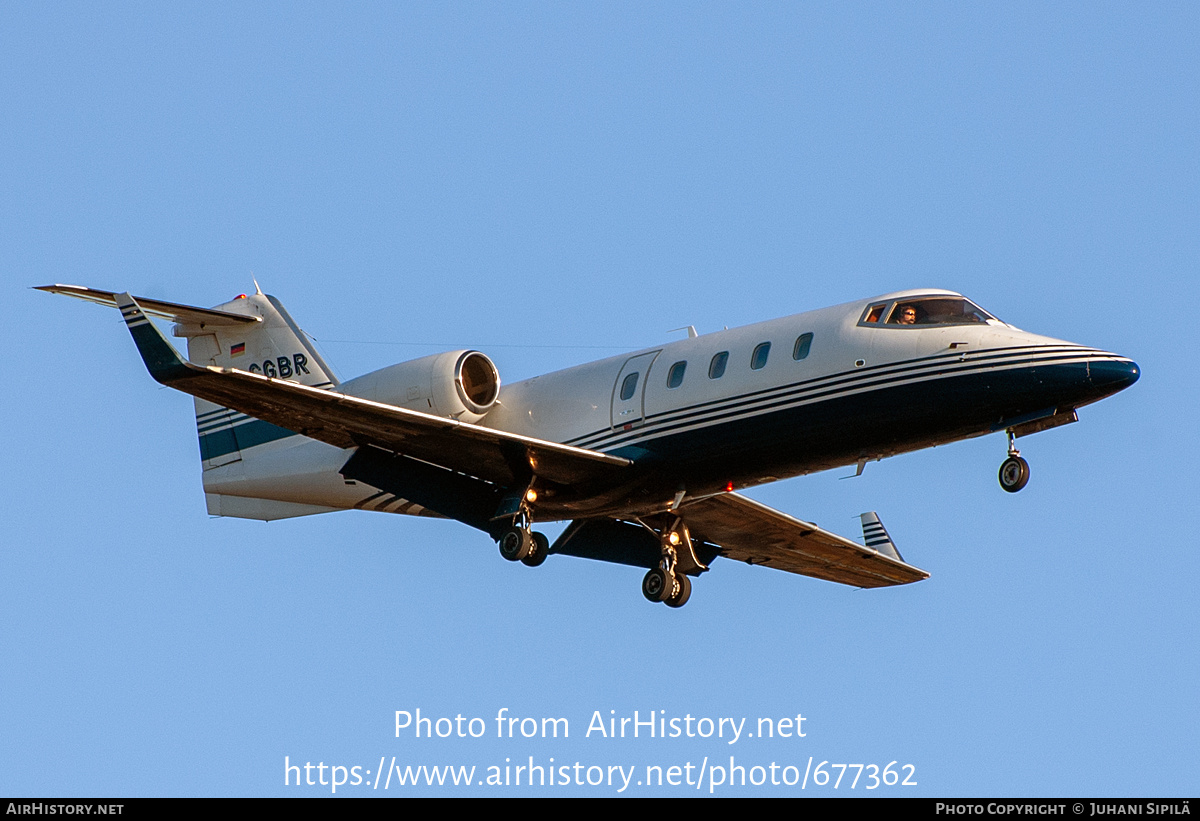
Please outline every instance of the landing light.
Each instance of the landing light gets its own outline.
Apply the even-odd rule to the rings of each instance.
[[[679,545],[680,541],[680,535],[676,532],[673,531],[669,534],[668,539],[669,543],[673,546]]]
[[[536,501],[538,495],[535,489],[530,488],[525,495],[525,500],[531,503]]]

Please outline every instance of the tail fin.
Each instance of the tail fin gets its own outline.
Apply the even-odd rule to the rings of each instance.
[[[210,515],[269,520],[316,514],[339,508],[309,503],[315,482],[317,498],[327,499],[330,487],[344,489],[334,469],[341,459],[335,456],[333,465],[323,463],[320,451],[328,448],[281,427],[196,397],[195,402],[207,508]],[[160,383],[177,387],[191,377],[206,373],[203,366],[229,367],[238,357],[255,356],[245,369],[285,379],[293,378],[314,387],[333,386],[333,376],[308,337],[293,323],[279,302],[260,293],[250,303],[245,296],[216,309],[188,309],[168,316],[176,320],[175,334],[189,339],[189,358],[201,361],[185,363],[163,335],[152,324],[135,298],[126,293],[114,296],[151,375]],[[280,441],[281,448],[248,453],[254,446]],[[305,443],[304,454],[297,460],[289,445]],[[291,357],[266,358],[281,351],[291,351]]]
[[[297,326],[279,300],[257,291],[252,295],[242,295],[214,308],[201,308],[134,296],[141,323],[146,315],[172,320],[174,336],[188,339],[188,358],[193,364],[235,368],[295,381],[315,388],[337,387],[338,381],[307,335]],[[293,433],[201,399],[195,399],[195,411],[204,471],[241,461],[243,450]],[[37,289],[119,308],[131,301],[127,295],[82,286],[55,284]],[[165,358],[162,367],[171,365]]]
[[[209,365],[257,372],[319,388],[337,387],[338,381],[313,344],[277,300],[258,291],[252,296],[243,295],[215,308],[200,308],[86,287],[56,284],[37,289],[119,308],[151,376],[164,385],[187,379]],[[340,451],[269,423],[198,398],[195,407],[208,512],[213,515],[270,520],[318,513],[352,506],[357,499],[350,493],[349,503],[335,508],[318,503],[347,490],[336,468],[345,461]],[[189,366],[148,317],[173,320],[175,336],[188,339]],[[295,443],[307,443],[302,455],[281,441],[279,449],[258,449],[248,468],[243,458],[252,447],[289,438]]]
[[[216,325],[178,317],[172,333],[188,340],[188,358],[192,363],[245,370],[320,388],[336,387],[338,380],[306,334],[297,326],[281,303],[272,296],[256,293],[238,297],[211,310],[256,317],[262,321],[236,325]],[[195,412],[203,466],[206,471],[241,460],[245,449],[291,435],[288,431],[196,397]]]

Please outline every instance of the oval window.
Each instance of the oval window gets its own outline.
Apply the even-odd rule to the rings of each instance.
[[[798,361],[806,358],[809,354],[813,337],[813,333],[809,332],[804,334],[797,338],[793,352],[793,359]]]
[[[729,355],[729,351],[723,351],[715,354],[710,363],[710,367],[708,373],[710,379],[718,379],[722,377],[725,371]]]
[[[755,370],[763,368],[767,364],[771,343],[765,342],[758,345],[754,350],[752,355],[751,366]]]
[[[686,361],[680,361],[673,364],[668,374],[667,385],[668,389],[674,389],[679,387],[683,380],[687,365]]]
[[[627,401],[632,398],[636,390],[639,373],[635,372],[628,375],[623,382],[620,392],[620,400]]]

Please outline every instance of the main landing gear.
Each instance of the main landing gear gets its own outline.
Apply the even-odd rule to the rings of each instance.
[[[514,522],[513,526],[503,532],[498,541],[499,550],[502,557],[510,561],[520,561],[527,566],[534,567],[541,565],[548,555],[549,541],[541,532],[531,532],[528,520],[524,517],[519,517],[522,521]]]
[[[664,602],[668,607],[677,608],[682,607],[689,600],[692,586],[689,577],[681,572],[670,572],[662,567],[656,567],[648,571],[642,582],[642,593],[650,602]]]
[[[632,522],[609,521],[607,529],[603,522],[597,522],[601,533],[607,532],[617,540],[619,552],[638,557],[635,561],[652,560],[654,541],[658,542],[660,558],[646,574],[642,583],[642,594],[650,601],[663,603],[672,608],[682,607],[690,598],[693,585],[688,575],[699,575],[709,568],[698,559],[688,528],[681,517],[670,510],[664,514],[656,514],[649,525],[636,517]],[[524,499],[508,508],[502,529],[492,531],[503,559],[534,567],[544,563],[550,549],[549,541],[543,534],[532,531],[533,513],[530,505],[537,497],[532,489],[527,489]],[[635,523],[644,529],[644,533],[631,529],[626,525]],[[676,500],[677,506],[684,494],[681,490]],[[576,534],[564,534],[567,541]]]
[[[678,547],[683,547],[689,557],[694,556],[686,527],[677,519],[676,525],[660,534],[661,554],[659,564],[648,571],[642,582],[642,592],[646,599],[652,602],[661,602],[672,608],[682,607],[690,598],[692,586],[690,581],[679,561]]]
[[[1008,433],[1009,444],[1008,449],[1008,457],[1001,465],[998,476],[1001,487],[1007,492],[1014,493],[1024,488],[1030,479],[1030,468],[1028,462],[1020,456],[1015,444],[1015,437],[1011,430]]]
[[[538,492],[531,483],[520,497],[510,497],[502,503],[502,509],[511,502],[511,525],[501,533],[497,541],[501,556],[508,561],[519,561],[527,566],[534,567],[541,565],[548,555],[549,541],[542,533],[532,531],[532,504],[537,498]]]

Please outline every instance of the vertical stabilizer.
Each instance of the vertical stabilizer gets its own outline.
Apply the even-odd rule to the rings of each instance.
[[[238,369],[298,382],[312,387],[331,388],[338,384],[338,380],[308,337],[295,323],[279,301],[270,295],[256,294],[237,298],[212,310],[257,317],[262,321],[236,325],[219,325],[185,320],[174,324],[174,335],[188,339],[188,359],[195,364]],[[198,398],[194,400],[202,464],[207,471],[240,461],[249,448],[293,436],[292,432]]]
[[[215,308],[204,308],[78,285],[54,284],[38,289],[120,309],[150,375],[159,383],[173,385],[203,372],[194,366],[212,366],[248,371],[321,389],[336,388],[338,381],[311,341],[274,297],[263,294],[256,284],[256,294],[241,296]],[[272,520],[353,507],[363,501],[363,491],[344,481],[337,471],[348,458],[342,449],[201,399],[194,399],[208,513],[213,515]],[[150,318],[173,320],[175,336],[188,339],[188,364]]]

